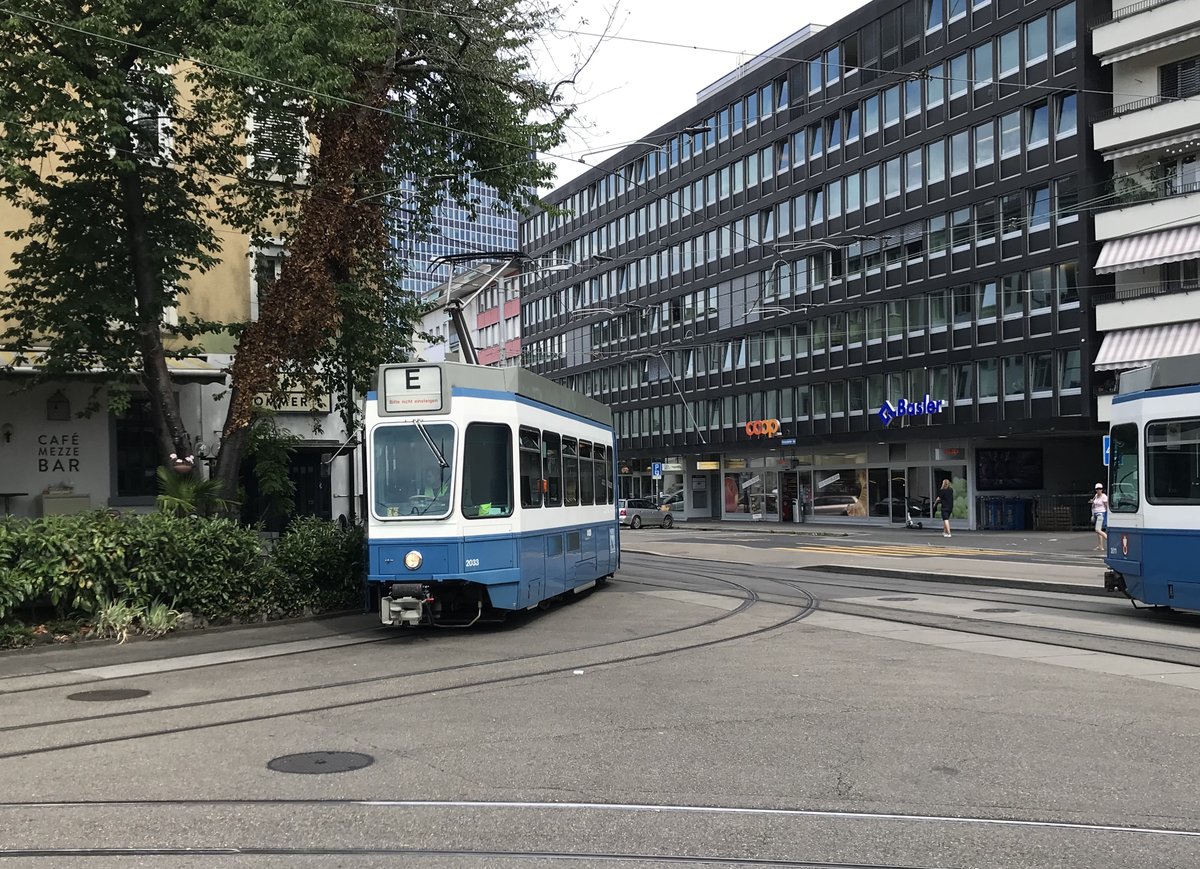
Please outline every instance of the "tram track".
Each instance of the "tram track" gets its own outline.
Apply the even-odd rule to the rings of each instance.
[[[774,623],[724,637],[650,651],[618,656],[593,663],[579,662],[522,673],[509,674],[445,685],[323,704],[310,704],[297,708],[257,715],[223,718],[218,721],[187,724],[56,744],[21,750],[0,752],[1,760],[195,731],[357,707],[468,689],[486,687],[569,673],[581,666],[609,666],[664,657],[683,652],[727,644],[780,629],[803,619],[816,610],[816,600],[801,589],[797,589],[804,603],[798,603],[794,600],[771,602],[795,610],[789,616]],[[364,687],[397,679],[397,673],[204,699],[64,718],[47,719],[0,727],[0,734],[52,727],[90,725],[115,719],[149,717],[172,712],[210,708],[227,704],[246,703],[346,688]],[[744,613],[763,600],[758,592],[736,581],[714,576],[702,577],[734,588],[741,592],[738,606],[708,619],[639,636],[529,654],[522,654],[408,672],[404,676],[435,676],[461,673],[480,668],[585,652],[594,652],[632,643],[643,642],[714,625]],[[118,683],[125,679],[111,679],[104,684]]]
[[[837,599],[819,598],[819,607],[823,612],[857,616],[899,624],[948,630],[972,635],[1024,641],[1073,650],[1103,653],[1161,663],[1200,668],[1200,647],[1166,642],[1147,638],[1130,638],[1077,630],[1072,628],[1022,624],[1014,622],[878,606],[859,602],[849,603]],[[812,594],[808,589],[824,586],[861,591],[876,591],[891,594],[918,594],[926,596],[976,601],[988,599],[969,595],[929,591],[910,591],[897,587],[873,586],[814,577],[803,582],[804,594]],[[1080,613],[1107,614],[1106,610],[1083,606],[1055,605],[1044,600],[1032,601],[1017,592],[1011,592],[1012,604],[1074,614]],[[789,568],[756,568],[763,573],[757,579],[793,589],[801,587],[801,582],[793,578],[764,575],[769,571],[787,571]],[[768,595],[762,596],[763,602],[784,603],[789,599],[786,595]],[[744,578],[745,572],[713,571],[713,561],[704,561],[706,568],[716,574],[730,573]],[[1194,616],[1177,615],[1175,621],[1194,622]],[[667,584],[667,588],[696,588],[688,585]]]
[[[932,869],[910,864],[853,863],[762,858],[596,852],[473,849],[313,847],[309,848],[255,847],[161,848],[0,849],[0,858],[107,858],[284,857],[293,858],[324,857],[350,857],[362,859],[376,857],[467,859],[584,863],[590,865],[636,864],[648,867],[674,865],[711,866],[790,867],[794,869]]]

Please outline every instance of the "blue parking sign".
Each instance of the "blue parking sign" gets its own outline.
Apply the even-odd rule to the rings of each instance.
[[[1110,467],[1111,455],[1111,436],[1105,435],[1102,440],[1103,466]]]
[[[652,462],[652,478],[656,480],[662,479],[663,466],[661,462]]]

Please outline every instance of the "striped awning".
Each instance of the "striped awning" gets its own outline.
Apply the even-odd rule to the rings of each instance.
[[[1101,55],[1101,65],[1106,66],[1163,48],[1182,43],[1200,34],[1200,28],[1194,27],[1168,35],[1156,40],[1138,43],[1119,51]]]
[[[1095,265],[1096,273],[1110,273],[1179,261],[1200,258],[1200,225],[1192,225],[1148,234],[1115,239],[1106,242]]]
[[[1200,320],[1116,331],[1105,334],[1101,347],[1093,365],[1096,371],[1135,368],[1145,366],[1158,359],[1200,354]]]
[[[168,373],[175,379],[205,382],[219,382],[225,379],[224,371],[220,366],[214,365],[199,357],[167,358]],[[32,350],[21,353],[10,351],[0,351],[0,375],[7,374],[30,375],[38,373],[43,352],[39,350]],[[105,373],[99,368],[86,372],[79,372],[80,375]]]
[[[1189,132],[1167,137],[1162,137],[1122,148],[1104,152],[1104,160],[1110,161],[1188,143],[1195,141],[1200,145],[1200,134],[1193,130]]]

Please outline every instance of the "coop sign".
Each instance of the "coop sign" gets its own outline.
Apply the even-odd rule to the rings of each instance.
[[[878,412],[878,416],[886,427],[896,417],[933,415],[942,412],[948,403],[946,400],[931,399],[926,393],[923,400],[913,401],[903,398],[899,399],[894,405],[890,400],[885,400]]]

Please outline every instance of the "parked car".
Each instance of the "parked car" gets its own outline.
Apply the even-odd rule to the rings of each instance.
[[[671,513],[658,508],[651,499],[625,499],[619,501],[618,508],[619,521],[621,525],[626,525],[632,529],[637,529],[644,526],[653,525],[669,528],[673,526],[673,517]]]

